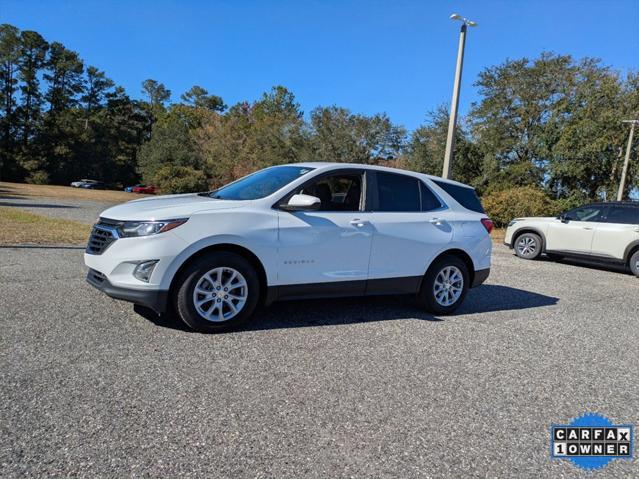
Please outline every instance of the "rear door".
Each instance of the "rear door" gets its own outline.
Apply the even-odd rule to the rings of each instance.
[[[370,262],[368,292],[375,292],[376,288],[385,291],[414,291],[425,272],[427,266],[444,245],[452,240],[452,213],[424,182],[413,176],[387,172],[375,171],[370,186],[374,190],[370,218],[374,231]],[[394,281],[375,281],[392,278]]]
[[[587,205],[572,210],[566,213],[563,220],[557,219],[551,222],[546,233],[546,250],[553,251],[557,251],[580,254],[591,254],[592,247],[595,229],[605,217],[607,209],[607,205]]]
[[[603,222],[596,224],[592,246],[592,254],[603,257],[611,257],[616,259],[623,260],[627,246],[632,243],[639,240],[639,207],[627,205],[611,205]]]

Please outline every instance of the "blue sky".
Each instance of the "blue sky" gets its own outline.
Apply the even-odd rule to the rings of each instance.
[[[49,41],[57,40],[76,51],[87,62],[103,70],[134,97],[140,97],[140,84],[146,77],[159,80],[172,90],[174,99],[194,84],[200,84],[230,104],[243,100],[254,100],[276,83],[291,88],[306,113],[318,105],[339,105],[361,113],[387,112],[394,121],[413,130],[437,104],[450,103],[459,25],[447,18],[455,11],[478,22],[479,26],[469,31],[460,106],[463,114],[478,96],[472,84],[482,69],[510,58],[533,57],[546,50],[582,57],[594,55],[621,72],[639,69],[639,0],[618,0],[384,1],[307,1],[301,0],[229,1],[61,1],[0,0],[0,22],[38,31]]]

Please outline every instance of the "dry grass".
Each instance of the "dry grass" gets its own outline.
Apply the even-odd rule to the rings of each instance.
[[[23,211],[14,208],[0,207],[0,245],[27,244],[76,244],[81,245],[86,244],[91,230],[91,226],[70,220],[54,219]]]
[[[499,243],[499,244],[503,243],[505,236],[505,232],[506,230],[502,228],[496,228],[492,231],[491,236],[494,243]]]
[[[122,202],[149,195],[142,195],[127,193],[122,191],[104,190],[92,190],[67,186],[45,185],[39,185],[16,183],[0,182],[0,198],[22,198],[45,197],[67,199],[77,199],[110,202]]]

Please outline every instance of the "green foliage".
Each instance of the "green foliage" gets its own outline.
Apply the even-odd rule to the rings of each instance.
[[[352,114],[349,110],[334,106],[329,107],[318,107],[311,112],[311,135],[310,145],[313,159],[321,161],[373,164],[382,163],[398,157],[402,150],[406,132],[402,127],[394,125],[385,114],[378,114],[371,116]]]
[[[227,108],[221,97],[214,95],[209,95],[207,90],[199,86],[195,85],[188,91],[181,95],[181,99],[186,103],[196,108],[203,108],[212,111],[222,112]]]
[[[170,165],[166,165],[158,169],[153,178],[153,183],[159,187],[162,193],[168,194],[171,193],[182,193],[204,191],[208,190],[208,184],[207,179],[203,172],[190,167]]]
[[[488,215],[493,221],[497,227],[504,227],[513,219],[518,217],[541,216],[556,216],[562,209],[563,206],[552,200],[542,189],[532,186],[522,186],[491,192],[482,197],[482,203]]]

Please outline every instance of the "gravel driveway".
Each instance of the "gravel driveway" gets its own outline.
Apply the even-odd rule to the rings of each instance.
[[[401,298],[307,301],[276,304],[260,315],[251,330],[223,335],[202,335],[184,331],[175,323],[137,314],[131,305],[105,297],[85,283],[81,251],[0,249],[0,476],[150,476],[229,477],[593,477],[564,460],[549,460],[549,426],[589,411],[603,413],[616,422],[639,424],[639,280],[625,273],[547,261],[525,262],[498,246],[489,283],[470,292],[465,306],[457,316],[436,318],[423,313]],[[639,467],[636,461],[615,460],[596,477],[638,477]]]

